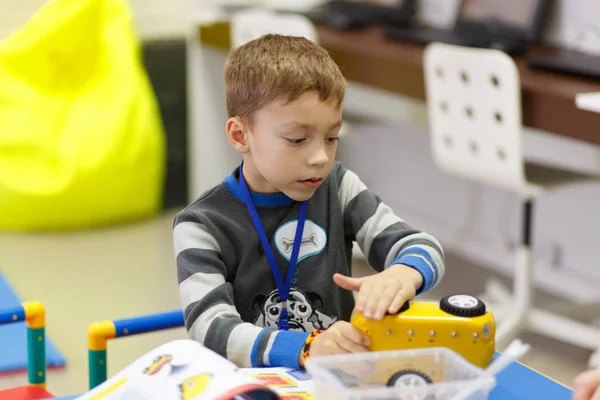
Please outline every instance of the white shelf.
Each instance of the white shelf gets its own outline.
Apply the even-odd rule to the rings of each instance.
[[[582,93],[576,95],[576,106],[580,109],[600,113],[600,92],[595,92],[593,93]]]

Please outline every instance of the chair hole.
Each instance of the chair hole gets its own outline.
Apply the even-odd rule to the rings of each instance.
[[[466,106],[465,108],[465,112],[467,116],[471,119],[473,118],[474,114],[473,108],[470,106]]]
[[[503,118],[502,114],[498,111],[497,110],[494,114],[494,117],[496,121],[498,124],[502,124],[503,120]]]
[[[444,112],[448,112],[448,105],[447,101],[441,101],[440,106],[442,111]]]
[[[438,78],[443,78],[444,76],[443,70],[441,66],[436,66],[435,70],[436,72],[436,76],[437,74]]]
[[[500,81],[498,77],[494,74],[492,74],[490,78],[492,85],[497,88],[500,86]]]
[[[446,134],[444,136],[444,142],[447,147],[452,147],[453,141],[452,135]]]
[[[504,149],[500,148],[497,149],[497,154],[500,161],[505,161],[507,157],[505,152]]]
[[[466,71],[461,71],[460,74],[461,79],[466,85],[469,81],[469,76]]]
[[[479,148],[477,142],[473,141],[472,140],[469,144],[470,151],[474,154],[478,153]]]

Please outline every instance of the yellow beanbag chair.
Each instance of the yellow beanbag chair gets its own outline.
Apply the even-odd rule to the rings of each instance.
[[[0,44],[0,230],[24,231],[37,230],[65,230],[87,228],[147,217],[161,209],[165,162],[165,140],[157,104],[141,61],[140,46],[135,33],[130,12],[123,0],[54,0],[45,4],[25,26]]]

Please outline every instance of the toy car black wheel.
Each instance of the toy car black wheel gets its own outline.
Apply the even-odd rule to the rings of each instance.
[[[410,302],[408,301],[406,301],[401,307],[398,311],[397,313],[401,313],[409,309],[410,307]]]
[[[386,313],[389,315],[394,315],[399,314],[409,309],[410,307],[410,302],[408,301],[406,301],[400,308],[396,313],[392,314],[388,312]]]
[[[387,386],[397,388],[409,388],[413,389],[412,393],[406,397],[406,400],[423,400],[427,399],[427,385],[432,383],[431,378],[426,374],[420,371],[411,369],[405,369],[397,372],[391,376],[387,383]]]
[[[483,315],[486,313],[486,306],[481,300],[473,296],[461,294],[457,294],[453,295],[447,296],[440,300],[440,309],[443,311],[456,316],[465,317],[475,317]]]

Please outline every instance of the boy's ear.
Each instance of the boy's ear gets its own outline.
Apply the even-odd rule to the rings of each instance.
[[[247,153],[249,151],[249,147],[247,137],[247,126],[239,117],[233,117],[229,118],[226,124],[226,130],[229,141],[234,148],[239,152],[243,154]]]

